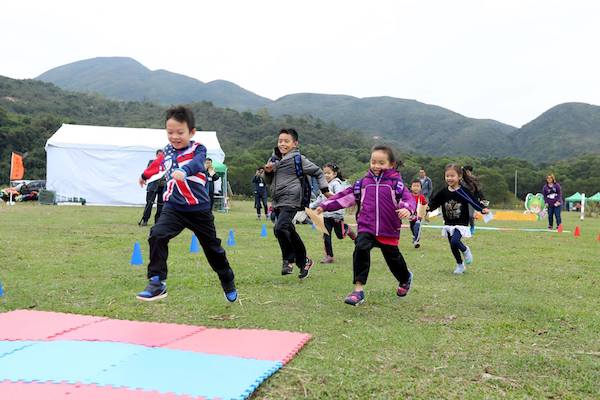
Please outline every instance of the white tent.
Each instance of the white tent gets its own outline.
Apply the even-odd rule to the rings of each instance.
[[[145,188],[139,188],[138,179],[150,160],[155,159],[155,151],[162,148],[168,144],[167,135],[165,129],[150,129],[94,126],[63,124],[53,136],[48,139],[45,147],[47,154],[47,189],[56,192],[57,196],[77,197],[86,199],[87,204],[106,205],[145,205]],[[215,132],[197,131],[193,139],[205,145],[209,157],[222,163],[225,156]]]

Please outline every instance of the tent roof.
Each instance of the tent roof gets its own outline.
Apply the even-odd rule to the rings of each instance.
[[[581,201],[582,199],[582,195],[578,192],[577,192],[572,195],[566,198],[565,201]]]
[[[585,199],[588,201],[596,201],[600,202],[600,192],[599,192],[594,195],[588,198]]]
[[[68,148],[122,151],[153,151],[165,147],[168,143],[165,129],[132,128],[63,124],[53,136],[49,138],[46,144],[46,150],[49,146]],[[195,131],[194,140],[203,144],[207,149],[208,155],[216,161],[223,162],[225,155],[214,131]]]

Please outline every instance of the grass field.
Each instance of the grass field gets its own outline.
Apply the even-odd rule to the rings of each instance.
[[[372,254],[372,267],[366,291],[366,304],[356,308],[343,304],[343,299],[352,288],[352,241],[334,241],[335,265],[316,265],[307,281],[280,275],[280,253],[269,222],[268,238],[260,238],[261,224],[255,218],[250,202],[236,202],[231,213],[216,215],[216,226],[225,245],[229,229],[235,229],[236,246],[226,248],[237,278],[240,301],[232,306],[226,303],[216,277],[201,254],[189,253],[191,233],[187,230],[170,243],[169,298],[153,304],[138,302],[133,296],[145,286],[145,268],[128,265],[135,240],[141,243],[145,263],[148,255],[147,229],[136,226],[142,208],[71,206],[43,206],[35,204],[0,205],[0,279],[6,292],[0,299],[0,311],[30,308],[137,320],[171,322],[231,328],[260,328],[308,332],[314,337],[292,361],[260,387],[253,399],[329,398],[333,399],[462,398],[600,398],[600,259],[600,219],[578,220],[577,216],[564,213],[565,231],[580,225],[582,236],[575,239],[571,233],[478,231],[468,242],[475,257],[474,264],[464,276],[453,276],[454,260],[438,229],[425,229],[421,249],[411,248],[408,231],[404,229],[400,247],[414,275],[413,289],[404,300],[395,296],[396,283],[377,249]],[[323,254],[320,234],[305,224],[298,228],[312,257],[318,261]],[[545,228],[545,222],[491,222],[488,226]]]

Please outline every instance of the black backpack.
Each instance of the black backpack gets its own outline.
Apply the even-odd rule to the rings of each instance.
[[[296,175],[300,179],[302,191],[301,209],[308,207],[311,201],[312,188],[311,183],[310,177],[303,174],[302,159],[300,153],[294,154],[294,163]]]

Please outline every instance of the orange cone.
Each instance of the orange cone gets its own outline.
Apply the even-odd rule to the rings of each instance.
[[[597,241],[600,241],[600,233],[597,238]]]
[[[557,229],[558,234],[559,233],[562,233],[563,231],[563,226],[564,225],[560,224]]]
[[[574,233],[575,238],[576,237],[578,237],[582,234],[580,234],[580,230],[579,226],[576,226]]]

